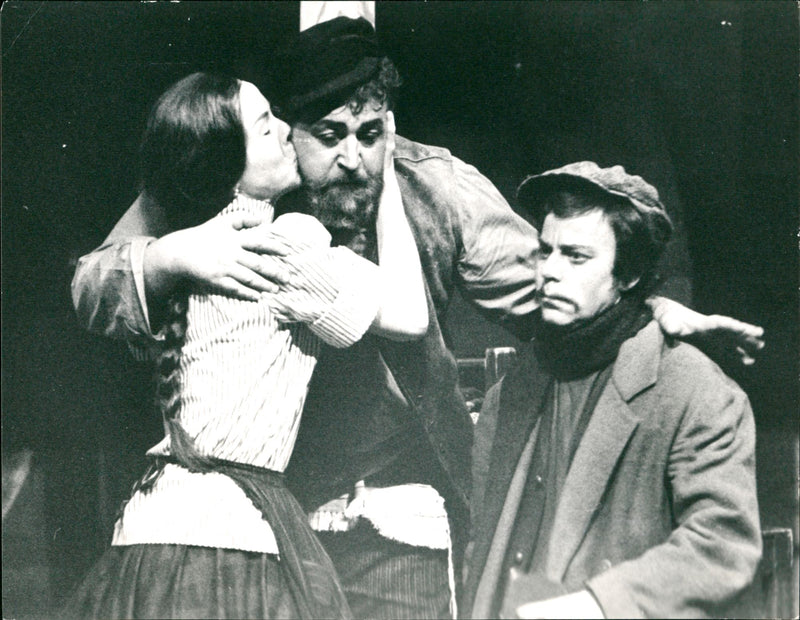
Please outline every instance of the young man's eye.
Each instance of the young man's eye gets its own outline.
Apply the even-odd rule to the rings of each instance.
[[[576,253],[572,253],[567,255],[571,263],[576,264],[582,264],[586,262],[589,258],[588,256],[581,254]]]

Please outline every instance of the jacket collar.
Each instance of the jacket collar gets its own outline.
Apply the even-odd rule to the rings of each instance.
[[[652,321],[631,338],[622,344],[614,365],[612,380],[621,397],[626,403],[631,401],[634,397],[657,382],[659,372],[661,357],[660,353],[664,343],[664,337],[659,325],[656,321]]]

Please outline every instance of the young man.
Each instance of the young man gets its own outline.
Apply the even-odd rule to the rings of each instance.
[[[538,278],[541,309],[533,320],[534,338],[513,371],[489,391],[475,432],[474,546],[462,614],[473,618],[688,617],[716,616],[751,580],[760,557],[761,544],[755,482],[755,428],[747,396],[711,361],[691,346],[665,338],[644,302],[655,281],[657,261],[672,230],[655,188],[618,166],[603,169],[591,162],[580,162],[528,178],[519,188],[519,198],[541,230]]]
[[[326,349],[315,372],[288,475],[294,490],[306,505],[340,574],[356,618],[423,618],[449,615],[454,592],[454,568],[466,539],[470,477],[471,422],[457,386],[457,367],[440,327],[455,287],[488,317],[526,338],[530,314],[537,308],[535,273],[536,230],[513,212],[495,187],[479,172],[444,150],[397,137],[394,160],[404,205],[418,247],[429,295],[430,330],[422,340],[403,344],[369,336],[343,355]],[[384,128],[399,79],[392,63],[379,52],[373,27],[365,20],[338,18],[303,31],[272,64],[282,68],[273,97],[289,122],[305,187],[279,205],[279,209],[313,212],[331,231],[336,241],[374,258],[376,243],[373,220],[385,144]],[[169,267],[147,262],[147,238],[164,234],[131,209],[101,248],[80,261],[73,284],[73,295],[83,321],[93,329],[111,334],[150,338],[156,332],[147,320],[165,292],[150,294],[149,279]],[[223,291],[250,297],[273,285],[263,280],[280,274],[261,273],[257,251],[276,249],[265,246],[249,230],[183,231],[172,253],[188,268],[179,273]],[[709,318],[692,315],[698,322],[688,328],[678,319],[674,332],[706,330]],[[150,270],[141,273],[142,255]]]

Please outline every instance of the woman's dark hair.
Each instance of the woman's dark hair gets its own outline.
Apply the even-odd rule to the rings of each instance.
[[[233,199],[234,189],[246,166],[246,146],[239,101],[240,81],[234,78],[204,73],[195,73],[175,83],[159,98],[150,113],[141,146],[142,186],[163,210],[169,225],[174,230],[197,225],[218,214]],[[187,282],[179,285],[168,300],[164,326],[163,347],[156,364],[155,406],[167,424],[171,440],[170,453],[178,462],[192,470],[208,470],[210,461],[200,454],[177,418],[181,404],[180,362],[187,326],[187,314],[190,289]],[[157,461],[143,478],[134,485],[134,490],[148,491],[161,473],[161,464]]]
[[[156,102],[149,115],[140,150],[142,188],[152,196],[164,211],[168,222],[174,229],[183,228],[201,223],[217,214],[232,198],[234,187],[244,171],[246,163],[246,146],[239,101],[240,81],[234,78],[206,73],[195,73],[182,79],[169,88]]]
[[[638,283],[623,294],[638,296],[643,299],[652,293],[659,281],[657,266],[671,234],[671,227],[665,218],[646,214],[639,210],[628,200],[589,185],[582,185],[577,189],[565,188],[552,191],[542,199],[541,208],[537,209],[537,228],[541,231],[544,218],[549,212],[560,218],[574,217],[596,209],[603,212],[611,225],[616,241],[616,250],[613,275],[621,283],[629,283],[639,278]]]

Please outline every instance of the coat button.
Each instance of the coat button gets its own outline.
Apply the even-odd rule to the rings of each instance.
[[[542,476],[537,474],[535,477],[535,480],[536,484],[540,485],[543,484],[543,478]]]
[[[524,557],[522,552],[521,551],[517,551],[514,555],[514,563],[518,566],[522,564]]]

